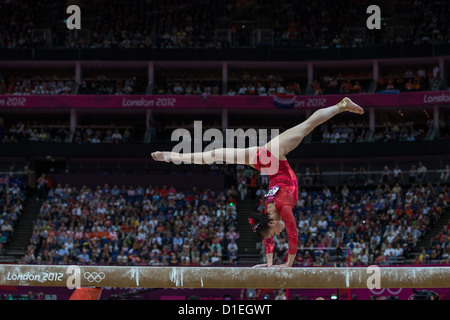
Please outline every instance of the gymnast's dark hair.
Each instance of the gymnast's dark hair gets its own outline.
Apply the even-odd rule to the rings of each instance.
[[[269,224],[272,220],[269,216],[268,214],[252,213],[250,218],[248,219],[254,232],[256,232],[256,233],[261,240],[264,240],[265,238],[266,231],[270,228]]]

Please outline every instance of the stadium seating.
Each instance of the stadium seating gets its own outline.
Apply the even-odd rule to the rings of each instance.
[[[74,264],[130,265],[190,265],[235,264],[238,258],[235,241],[239,236],[236,232],[236,206],[228,206],[230,199],[224,195],[207,190],[200,192],[194,190],[178,191],[171,187],[137,187],[99,186],[94,190],[84,186],[79,190],[68,185],[57,185],[49,190],[46,200],[41,208],[39,218],[34,227],[32,238],[24,259],[26,263],[43,262],[53,264],[67,263]]]
[[[0,176],[0,251],[0,255],[6,253],[6,247],[14,234],[15,228],[23,212],[23,206],[26,199],[26,192],[21,179],[14,176],[14,173],[7,176]]]

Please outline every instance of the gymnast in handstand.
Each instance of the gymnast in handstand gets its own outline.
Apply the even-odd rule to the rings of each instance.
[[[298,146],[304,138],[318,126],[340,113],[346,111],[363,115],[364,110],[347,97],[335,105],[317,110],[305,121],[285,131],[262,146],[257,146],[246,148],[221,148],[199,153],[180,153],[156,151],[152,153],[152,158],[157,161],[164,161],[169,162],[176,161],[197,164],[209,164],[219,160],[227,163],[248,165],[269,176],[269,191],[266,195],[265,210],[263,214],[255,213],[248,219],[254,232],[264,241],[266,257],[266,263],[257,265],[254,267],[273,267],[273,253],[274,249],[273,242],[273,236],[280,234],[286,227],[289,247],[287,261],[280,265],[274,266],[280,269],[293,266],[297,252],[298,240],[297,225],[292,211],[298,201],[298,184],[297,179],[286,158],[287,154]]]

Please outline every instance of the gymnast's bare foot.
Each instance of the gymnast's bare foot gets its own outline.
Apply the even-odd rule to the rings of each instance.
[[[154,160],[157,161],[161,161],[170,162],[172,161],[171,156],[171,152],[164,152],[156,151],[158,152],[153,152],[151,155]]]
[[[354,113],[360,114],[364,114],[364,110],[359,105],[355,103],[347,97],[343,98],[338,104],[339,108],[343,111],[348,111]]]

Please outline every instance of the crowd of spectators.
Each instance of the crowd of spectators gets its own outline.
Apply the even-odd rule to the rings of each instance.
[[[73,143],[77,144],[98,143],[128,143],[133,141],[133,128],[128,126],[102,126],[98,125],[86,126],[78,126],[73,134],[68,124],[59,123],[49,124],[40,124],[36,121],[32,122],[26,122],[20,121],[6,129],[4,128],[3,119],[0,118],[0,143],[17,143],[30,142],[53,143]]]
[[[268,96],[276,94],[297,95],[301,94],[301,85],[297,82],[290,82],[286,84],[278,80],[241,80],[239,81],[229,81],[228,86],[228,90],[225,94],[229,96],[242,95],[251,95]],[[154,92],[156,94],[194,95],[222,95],[222,85],[220,81],[169,81],[166,86],[159,86],[155,85]]]
[[[60,123],[58,124],[40,124],[36,121],[32,122],[26,122],[20,121],[15,124],[8,127],[9,128],[4,128],[2,119],[0,119],[0,143],[11,143],[34,142],[57,143],[62,143],[68,141],[70,131],[68,125]]]
[[[92,189],[85,186],[78,188],[67,185],[55,185],[48,190],[47,197],[40,210],[39,217],[33,229],[33,235],[24,258],[24,263],[77,264],[122,265],[191,265],[234,264],[238,261],[236,240],[240,237],[236,230],[236,201],[232,192],[216,192],[209,190],[199,190],[194,187],[190,190],[184,191],[165,186],[150,186],[146,188],[139,186],[105,186]]]
[[[422,249],[420,255],[416,256],[415,263],[423,263],[432,262],[438,260],[444,260],[448,261],[450,258],[450,231],[449,233],[450,225],[450,218],[440,232],[435,236],[431,236],[430,242],[428,246]]]
[[[313,80],[311,84],[311,91],[313,95],[332,94],[349,94],[368,93],[370,84],[372,80],[370,71],[365,75],[360,76],[362,77],[357,77],[353,75],[343,76],[342,74],[332,75],[325,75]]]
[[[332,120],[330,122],[325,123],[320,126],[320,131],[318,131],[312,141],[319,141],[323,143],[340,143],[361,142],[365,142],[366,135],[369,130],[368,124],[361,121],[355,123],[351,120],[346,123],[338,123]]]
[[[448,42],[450,36],[449,29],[449,22],[447,18],[450,11],[450,4],[446,1],[427,1],[417,0],[412,3],[411,7],[409,3],[402,3],[402,1],[396,1],[397,12],[404,10],[411,13],[407,27],[408,31],[405,37],[400,40],[402,42],[412,42],[415,44],[424,44]]]
[[[442,89],[441,71],[438,66],[428,66],[412,71],[414,67],[402,68],[394,68],[389,71],[379,70],[382,74],[375,84],[371,70],[356,70],[351,71],[321,72],[307,85],[306,75],[288,77],[262,70],[250,72],[244,70],[237,73],[233,71],[224,87],[221,75],[183,73],[174,75],[158,74],[154,82],[150,86],[147,80],[141,77],[117,75],[107,76],[101,74],[83,77],[77,85],[70,76],[35,76],[30,78],[24,75],[15,74],[8,77],[0,75],[0,94],[67,95],[67,94],[116,95],[145,94],[196,95],[254,95],[265,96],[277,94],[295,95],[354,94],[360,93],[421,91],[428,90],[434,91]],[[226,86],[228,91],[223,91]]]
[[[35,142],[62,143],[127,143],[133,141],[145,141],[145,129],[143,125],[140,129],[131,126],[114,124],[110,125],[93,124],[77,126],[74,132],[71,131],[68,122],[55,122],[19,121],[13,124],[5,124],[4,118],[0,118],[0,143]],[[427,135],[434,127],[434,121],[429,117],[425,124],[417,121],[394,122],[386,121],[380,124],[376,124],[373,133],[366,121],[353,122],[352,120],[340,121],[331,120],[323,124],[311,134],[311,142],[316,143],[338,144],[343,143],[384,142],[402,142],[441,139],[449,139],[448,121],[441,117],[436,135]],[[193,134],[193,123],[181,122],[168,123],[156,120],[150,123],[148,128],[152,133],[151,141],[170,141],[173,130],[180,128],[185,128]],[[204,130],[211,127],[220,129],[220,125],[216,121],[213,125],[206,123],[202,126]]]
[[[352,47],[366,46],[368,43],[358,36],[353,37],[345,31],[350,27],[356,26],[358,19],[354,18],[359,16],[358,12],[365,12],[367,5],[362,2],[351,2],[337,3],[330,1],[313,2],[297,1],[272,1],[270,9],[270,17],[273,22],[272,29],[274,33],[273,37],[274,45],[283,47],[288,46],[325,49],[329,48]]]
[[[426,123],[421,125],[412,121],[393,123],[389,121],[376,125],[372,133],[369,126],[369,124],[362,121],[354,122],[350,120],[347,122],[337,122],[333,120],[321,125],[320,129],[313,133],[313,140],[311,141],[326,143],[380,142],[399,142],[423,140],[426,136],[429,130],[433,128],[434,124],[432,119],[428,119]],[[438,136],[432,136],[433,140]]]
[[[259,82],[259,81],[255,83],[246,81],[247,82],[241,82],[236,85],[232,85],[227,94],[227,95],[231,96],[238,95],[250,95],[269,96],[277,94],[288,95],[296,95],[301,94],[301,86],[297,82],[295,83],[291,82],[286,85],[282,83],[273,81],[269,82]]]
[[[429,68],[419,67],[416,71],[413,68],[401,69],[397,71],[393,71],[379,77],[377,83],[377,91],[390,91],[395,90],[400,92],[432,90],[439,90],[441,86],[440,75],[441,70],[438,66],[428,67]]]
[[[388,164],[383,167],[375,170],[367,171],[364,165],[357,166],[353,164],[349,165],[348,169],[343,171],[339,170],[334,171],[330,169],[324,171],[317,165],[313,171],[307,166],[303,172],[298,171],[297,176],[300,183],[306,187],[322,187],[331,184],[345,184],[351,188],[366,187],[374,187],[378,184],[418,184],[438,183],[444,185],[450,181],[450,165],[446,165],[442,170],[430,170],[420,161],[416,164],[411,164],[406,171],[404,165],[397,165],[390,167]],[[338,178],[331,181],[331,174],[338,175]]]
[[[222,95],[222,90],[221,81],[176,81],[168,80],[166,85],[155,85],[152,91],[156,94],[183,95],[202,95],[206,96],[213,95]]]
[[[99,95],[103,94],[118,95],[141,94],[145,94],[146,86],[141,83],[140,79],[136,79],[136,77],[132,77],[128,78],[124,77],[116,79],[107,77],[103,75],[99,75],[92,79],[82,79],[79,84],[78,89],[78,94],[88,94]]]
[[[147,84],[143,81],[134,77],[107,77],[104,75],[99,75],[93,78],[83,78],[76,87],[74,79],[69,79],[55,75],[49,77],[36,75],[30,78],[26,76],[14,75],[7,77],[0,74],[0,94],[23,95],[56,95],[83,94],[105,94],[118,95],[141,94],[145,94],[147,89]]]
[[[15,179],[13,172],[8,175],[0,176],[0,255],[6,253],[5,249],[13,234],[18,220],[22,214],[24,202],[26,198],[26,193],[21,182]]]
[[[130,3],[119,1],[113,1],[97,0],[90,3],[85,10],[85,14],[92,17],[92,24],[88,27],[90,34],[89,38],[80,41],[68,38],[64,45],[69,48],[191,48],[213,48],[226,46],[227,42],[215,38],[215,15],[223,6],[219,4],[213,4],[207,1],[199,0],[187,3],[180,3],[176,1],[157,2],[153,1],[134,1]]]
[[[380,142],[406,142],[427,140],[444,139],[448,139],[450,136],[448,127],[450,123],[450,116],[446,121],[442,115],[439,123],[440,125],[437,135],[428,135],[429,131],[434,129],[434,120],[429,117],[425,121],[416,116],[414,120],[396,121],[385,121],[376,123],[373,133],[370,129],[368,121],[337,120],[331,120],[323,124],[311,133],[311,143],[318,143],[334,144],[347,143]],[[172,131],[177,128],[185,128],[192,131],[192,125],[184,123],[166,124],[160,121],[155,121],[151,124],[155,132],[155,138],[161,141],[170,140]],[[221,128],[217,124],[216,128]]]
[[[386,8],[382,8],[385,20],[393,20],[397,24],[385,23],[381,29],[376,32],[369,32],[362,30],[361,25],[365,25],[367,16],[366,11],[371,2],[365,1],[351,1],[340,3],[329,1],[312,2],[304,1],[272,1],[270,7],[266,12],[273,22],[271,29],[273,33],[273,42],[269,41],[259,44],[266,46],[315,48],[327,49],[332,48],[365,47],[371,45],[388,45],[446,43],[450,37],[447,18],[450,8],[448,2],[438,1],[415,1],[410,4],[400,0],[390,2],[392,13],[388,14]],[[398,25],[403,26],[398,29],[389,29]]]
[[[57,21],[61,17],[61,13],[65,13],[64,3],[47,0],[39,1],[39,3],[28,0],[23,1],[2,1],[0,4],[0,48],[14,49],[19,48],[46,47],[47,43],[41,34],[32,32],[36,29],[45,29],[53,27],[48,21]],[[52,34],[52,38],[56,38],[56,34]]]
[[[322,191],[308,191],[304,188],[300,190],[299,199],[294,214],[298,223],[299,249],[296,263],[305,266],[330,266],[340,263],[347,265],[349,259],[352,266],[402,262],[406,260],[413,261],[416,257],[412,254],[418,243],[449,207],[450,189],[440,184],[412,184],[407,187],[402,187],[397,183],[394,184],[379,184],[375,187],[367,189],[357,188],[349,188],[345,185],[332,190],[325,186]],[[448,228],[446,227],[430,250],[437,250],[440,254],[433,256],[433,261],[449,262],[448,249]],[[283,235],[274,239],[275,247],[275,259],[279,261],[283,260],[287,251],[287,237]],[[264,210],[264,197],[259,195],[259,211]],[[336,246],[343,249],[342,257],[336,256]],[[261,186],[263,196],[266,190]],[[350,249],[350,257],[345,254]]]
[[[277,94],[298,95],[302,94],[300,82],[286,79],[281,75],[277,73],[268,73],[263,71],[259,72],[244,70],[238,73],[232,72],[228,80],[228,95],[255,95],[264,96]]]
[[[417,1],[407,4],[401,0],[392,1],[389,8],[384,9],[385,26],[376,32],[368,32],[365,27],[367,16],[366,10],[371,3],[367,1],[350,1],[338,3],[330,0],[315,2],[299,0],[293,1],[279,0],[270,2],[248,1],[224,1],[218,4],[202,0],[197,0],[186,3],[175,1],[158,2],[141,0],[130,3],[124,1],[98,0],[86,2],[81,5],[84,18],[82,28],[88,32],[82,37],[59,27],[52,21],[60,21],[66,18],[64,3],[56,3],[48,0],[42,1],[37,5],[30,0],[18,1],[3,1],[0,8],[0,48],[22,48],[60,46],[72,48],[225,48],[231,45],[229,38],[216,34],[216,29],[226,29],[232,31],[231,39],[238,38],[240,25],[233,21],[233,16],[242,14],[261,17],[261,29],[270,30],[273,34],[271,41],[262,41],[257,45],[268,45],[278,47],[328,48],[359,47],[382,44],[386,45],[443,43],[449,40],[448,18],[450,7],[447,1]],[[41,33],[32,31],[51,29],[51,35],[46,37]],[[400,23],[401,29],[391,29]]]
[[[127,143],[131,142],[133,139],[132,135],[133,129],[132,127],[118,127],[112,126],[106,127],[88,126],[86,127],[79,127],[76,129],[72,139],[72,143],[79,144],[83,144],[90,143],[94,144],[101,143],[112,143],[116,144]]]
[[[0,93],[4,94],[23,95],[66,95],[71,94],[73,89],[74,83],[72,80],[65,80],[55,76],[51,78],[46,78],[37,76],[27,79],[15,75],[8,78],[7,83],[2,86]]]
[[[348,72],[328,73],[321,72],[313,81],[311,85],[312,94],[316,95],[329,94],[344,94],[367,93],[378,92],[391,91],[406,92],[430,90],[435,91],[441,89],[442,85],[440,78],[441,69],[437,66],[422,66],[416,69],[416,67],[395,67],[388,71],[381,70],[381,74],[378,78],[375,89],[370,88],[373,80],[373,75],[371,70],[352,71]]]
[[[413,121],[408,121],[404,123],[397,123],[385,122],[382,126],[376,127],[371,140],[374,142],[385,142],[400,141],[398,142],[407,141],[412,141],[423,140],[426,136],[428,129],[431,129],[433,125],[433,120],[427,122],[426,127],[422,127],[418,125],[415,125]]]

